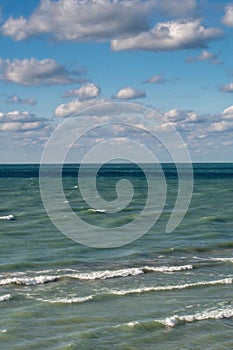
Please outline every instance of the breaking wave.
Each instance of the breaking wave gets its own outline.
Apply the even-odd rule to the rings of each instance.
[[[77,279],[81,281],[90,280],[102,279],[102,280],[114,278],[123,278],[131,276],[136,276],[147,273],[151,273],[155,272],[162,273],[171,273],[193,269],[193,265],[185,265],[181,266],[164,266],[156,267],[150,266],[138,267],[126,268],[115,270],[93,271],[84,273],[84,272],[74,272],[78,270],[71,269],[67,270],[59,269],[56,271],[51,270],[43,271],[46,272],[52,272],[54,275],[25,276],[25,273],[14,273],[14,276],[0,279],[0,285],[16,284],[19,285],[32,285],[43,284],[51,282],[55,282],[64,278]],[[59,274],[62,270],[63,274]],[[1,277],[5,276],[2,273]],[[40,273],[43,273],[41,270]]]
[[[1,280],[0,281],[0,285],[5,285],[12,284],[29,286],[30,285],[34,285],[43,284],[56,281],[58,280],[58,277],[56,276],[38,276],[34,277],[17,277],[5,278]]]
[[[0,296],[0,302],[7,301],[8,301],[12,298],[11,294],[6,294],[2,296]]]
[[[225,319],[233,317],[233,309],[229,307],[228,308],[224,308],[212,310],[204,310],[193,314],[183,315],[177,315],[170,316],[164,319],[157,319],[145,321],[132,321],[127,323],[116,325],[111,328],[119,328],[126,331],[134,328],[145,329],[145,328],[149,329],[153,329],[160,326],[164,326],[170,328],[187,323],[191,323],[201,321],[214,320],[218,320]]]
[[[208,310],[189,315],[185,315],[181,316],[175,315],[171,317],[166,318],[163,322],[162,320],[161,323],[168,327],[173,327],[180,323],[189,323],[197,321],[202,321],[212,319],[218,319],[229,318],[233,317],[233,311],[232,307],[227,309]]]
[[[91,295],[83,297],[60,298],[59,298],[52,300],[42,300],[50,303],[57,303],[68,304],[77,303],[81,303],[89,301],[93,299],[93,296]]]
[[[0,216],[0,220],[7,220],[8,221],[16,219],[15,218],[11,213],[10,215],[2,216]]]
[[[228,284],[232,284],[233,282],[233,278],[227,278],[223,279],[210,281],[203,281],[199,282],[182,284],[178,285],[158,286],[146,287],[134,289],[122,290],[113,290],[110,292],[114,295],[117,295],[122,296],[132,294],[137,294],[149,292],[169,291],[176,290],[180,290],[188,288],[198,287],[205,286],[219,285]]]

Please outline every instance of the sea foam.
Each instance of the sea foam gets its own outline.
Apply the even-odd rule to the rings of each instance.
[[[175,315],[171,317],[166,318],[166,319],[161,321],[161,323],[168,327],[173,327],[180,323],[184,323],[185,322],[189,323],[197,321],[202,321],[212,319],[218,319],[229,318],[233,317],[233,311],[232,307],[227,309],[206,310],[204,311],[193,314],[187,315],[178,316],[180,315]]]
[[[19,285],[32,285],[43,284],[51,282],[55,282],[64,279],[64,278],[77,279],[81,281],[88,281],[100,279],[102,280],[116,278],[124,278],[132,276],[136,276],[141,275],[147,273],[173,273],[193,269],[193,265],[184,265],[180,266],[161,266],[157,267],[151,266],[136,267],[132,267],[115,270],[92,271],[88,272],[79,272],[74,269],[62,269],[54,270],[34,271],[35,274],[41,273],[41,275],[31,276],[32,271],[27,271],[31,275],[27,277],[27,272],[15,272],[11,276],[6,277],[1,273],[0,285],[16,284]],[[46,275],[42,273],[54,273],[51,275]]]
[[[57,281],[58,277],[56,276],[37,276],[35,277],[15,277],[5,278],[1,280],[0,281],[0,285],[4,285],[13,284],[29,286],[30,285],[45,284],[45,283]]]
[[[110,292],[111,294],[116,295],[122,296],[132,294],[139,294],[149,292],[169,291],[176,290],[180,290],[188,288],[198,287],[205,286],[209,286],[223,284],[231,284],[233,283],[233,279],[231,278],[226,278],[224,279],[208,281],[202,281],[193,283],[189,283],[177,285],[159,286],[145,287],[133,289],[123,290],[111,290]]]
[[[14,220],[15,218],[11,213],[10,215],[2,216],[0,216],[0,220],[6,220],[11,221],[9,220]]]
[[[164,326],[168,328],[172,328],[186,323],[191,323],[200,321],[213,320],[218,320],[233,317],[233,309],[229,307],[227,308],[220,308],[213,310],[204,310],[193,314],[181,315],[176,314],[172,316],[169,316],[164,319],[158,319],[143,321],[132,321],[122,324],[118,324],[112,328],[120,328],[124,330],[130,329],[135,327],[138,328],[150,328],[152,329],[158,325]]]
[[[104,279],[120,277],[124,277],[133,276],[139,275],[144,273],[142,269],[140,268],[129,268],[125,269],[113,270],[97,271],[88,273],[81,273],[66,275],[72,278],[76,278],[82,280],[87,280]]]
[[[116,270],[115,270],[93,271],[88,273],[81,273],[65,275],[68,277],[75,278],[82,280],[108,279],[109,278],[124,277],[141,275],[142,274],[151,272],[168,273],[176,272],[193,269],[193,265],[184,265],[182,266],[165,266],[155,267],[151,266],[135,267]]]
[[[11,294],[6,294],[2,296],[0,296],[0,302],[7,301],[8,301],[12,298]]]
[[[50,303],[59,303],[66,304],[79,303],[83,303],[89,301],[93,299],[93,296],[91,295],[83,297],[60,298],[59,298],[52,300],[42,300]]]

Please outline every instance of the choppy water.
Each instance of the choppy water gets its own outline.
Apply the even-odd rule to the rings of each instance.
[[[0,274],[0,339],[1,349],[82,349],[154,349],[233,349],[233,228],[233,164],[195,164],[194,169],[194,191],[190,207],[180,226],[172,234],[165,233],[165,228],[177,194],[176,170],[170,165],[164,165],[168,189],[168,197],[163,213],[154,227],[144,236],[132,243],[118,248],[106,249],[97,249],[83,246],[72,241],[58,231],[50,221],[43,207],[40,196],[38,173],[38,166],[0,166],[0,218]],[[145,176],[132,166],[112,165],[99,172],[98,188],[102,196],[110,200],[115,196],[114,188],[116,181],[125,176],[134,184],[135,195],[130,205],[122,212],[111,215],[92,210],[77,195],[77,167],[66,166],[63,181],[67,199],[76,213],[89,223],[109,227],[113,225],[120,226],[134,219],[142,209],[147,191]],[[14,215],[15,220],[6,220],[6,215]],[[89,174],[87,169],[87,184]]]

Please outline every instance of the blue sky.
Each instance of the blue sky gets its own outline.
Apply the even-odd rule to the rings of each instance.
[[[110,101],[127,101],[154,108],[167,118],[162,130],[166,130],[166,123],[174,126],[183,138],[193,161],[232,161],[233,140],[232,136],[233,130],[233,1],[188,0],[184,1],[172,0],[49,0],[0,0],[0,38],[1,42],[0,63],[0,140],[1,144],[0,163],[29,162],[39,162],[46,142],[56,126],[71,115],[89,106]],[[98,143],[98,139],[93,135],[92,144]]]

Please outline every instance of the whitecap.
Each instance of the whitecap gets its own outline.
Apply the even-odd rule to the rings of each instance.
[[[204,310],[193,314],[181,315],[176,314],[171,316],[169,316],[164,319],[157,319],[145,321],[132,321],[114,326],[112,328],[127,327],[131,328],[136,327],[145,326],[149,324],[159,324],[164,326],[168,328],[172,328],[180,324],[185,323],[190,323],[199,321],[214,320],[218,320],[233,317],[233,309],[229,307],[228,308],[210,309]]]
[[[193,265],[185,265],[181,266],[167,266],[153,267],[147,266],[143,267],[143,271],[148,272],[177,272],[187,270],[191,270],[193,269]]]
[[[77,303],[81,303],[89,301],[93,299],[93,296],[91,295],[83,297],[62,298],[58,298],[54,300],[42,300],[50,303],[61,303],[68,304]]]
[[[167,291],[178,290],[195,287],[208,286],[222,284],[231,284],[233,283],[233,279],[231,278],[225,278],[225,279],[209,281],[202,281],[193,283],[189,283],[177,285],[159,286],[145,287],[133,289],[123,290],[112,290],[108,292],[112,293],[110,294],[122,296],[132,294],[137,294],[149,292],[154,292]]]
[[[150,272],[170,273],[193,269],[193,265],[184,265],[180,266],[166,266],[154,267],[152,266],[136,267],[115,270],[94,271],[85,273],[69,274],[63,276],[65,276],[82,280],[86,280],[105,279],[111,278],[122,277],[135,276]]]
[[[11,294],[6,294],[2,296],[0,296],[0,302],[7,301],[8,301],[12,298]]]
[[[112,270],[98,271],[87,273],[81,273],[66,275],[67,276],[72,278],[76,278],[82,280],[86,280],[105,279],[119,277],[136,276],[144,273],[142,269],[140,268],[130,268],[126,269]]]
[[[53,269],[33,271],[15,272],[11,274],[0,274],[0,285],[14,284],[23,285],[33,285],[42,284],[50,282],[54,282],[63,278],[69,278],[78,279],[82,281],[89,280],[118,278],[122,278],[141,275],[145,273],[173,273],[181,271],[189,270],[193,269],[193,265],[183,265],[179,266],[157,266],[159,267],[152,266],[134,267],[124,268],[116,270],[104,270],[100,271],[80,272],[76,269],[68,268],[64,268],[53,270]],[[36,276],[31,276],[33,272]]]
[[[210,258],[210,260],[215,261],[230,262],[232,262],[233,264],[233,258],[227,258],[229,257],[225,258],[219,258],[221,257],[217,258]]]
[[[180,315],[175,315],[171,317],[168,317],[164,320],[159,321],[166,326],[169,327],[173,327],[179,323],[185,322],[189,323],[197,321],[202,321],[212,319],[218,319],[229,318],[233,317],[233,309],[231,308],[224,308],[226,309],[207,310],[193,314],[178,316]]]
[[[6,221],[14,220],[15,219],[14,215],[10,214],[11,215],[1,216],[0,215],[0,220],[8,220]]]
[[[104,213],[107,211],[104,209],[95,209],[91,208],[87,210],[87,212],[92,213]]]
[[[17,277],[5,278],[1,280],[0,281],[0,285],[6,285],[11,284],[24,285],[28,286],[31,285],[44,284],[49,282],[53,282],[57,281],[58,277],[56,276],[37,276],[35,277],[21,277],[23,278]]]

